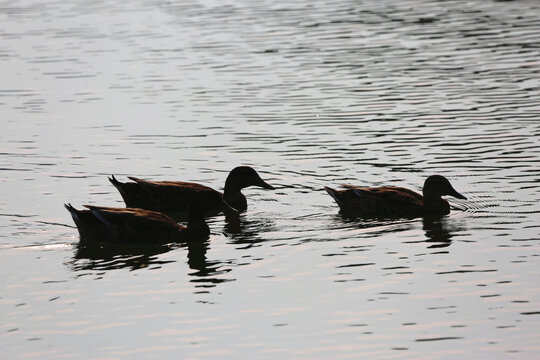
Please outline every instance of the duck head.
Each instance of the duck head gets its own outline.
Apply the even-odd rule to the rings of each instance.
[[[252,168],[248,166],[241,166],[233,169],[228,176],[225,183],[225,188],[228,188],[238,190],[251,186],[257,186],[266,189],[270,190],[274,190],[275,188],[264,181],[256,171]]]
[[[442,195],[447,195],[452,196],[459,199],[468,199],[456,191],[445,177],[440,175],[432,175],[427,178],[424,184],[423,189],[423,195],[425,200],[435,199],[440,199]]]

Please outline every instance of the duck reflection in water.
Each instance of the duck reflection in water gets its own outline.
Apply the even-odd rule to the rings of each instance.
[[[266,240],[259,235],[263,233],[271,231],[276,231],[275,223],[273,219],[263,218],[259,218],[251,216],[248,218],[244,216],[236,216],[238,217],[227,216],[225,220],[226,222],[224,230],[231,238],[231,243],[236,244],[243,245],[243,248],[250,248],[256,246],[256,245],[265,241]]]
[[[160,260],[159,255],[167,252],[174,248],[169,244],[148,244],[140,243],[136,244],[97,242],[79,242],[76,249],[73,260],[70,262],[70,266],[73,271],[90,270],[109,270],[126,268],[132,270],[147,268],[151,266],[160,266],[174,261],[170,260]]]
[[[198,240],[181,243],[169,243],[165,244],[153,243],[116,243],[91,241],[81,242],[77,244],[73,259],[68,263],[72,271],[95,270],[110,270],[126,268],[132,270],[160,267],[166,264],[176,262],[170,259],[164,260],[159,258],[162,254],[179,249],[187,249],[187,263],[190,269],[195,271],[188,274],[200,279],[194,282],[217,283],[231,280],[210,278],[211,276],[230,271],[222,269],[222,261],[208,261],[206,255],[211,245],[208,240]]]
[[[191,276],[206,278],[204,281],[215,283],[219,281],[214,281],[207,277],[223,272],[217,269],[221,263],[216,261],[208,262],[206,256],[209,245],[208,241],[191,241],[186,243],[178,244],[115,243],[101,242],[84,242],[78,244],[73,259],[70,263],[70,267],[74,271],[91,270],[109,270],[126,268],[131,270],[135,270],[153,267],[160,267],[166,264],[176,262],[176,260],[161,260],[159,256],[174,249],[187,249],[187,263],[190,269],[197,271],[190,273]]]
[[[416,231],[418,225],[415,218],[411,218],[403,217],[399,218],[377,217],[365,217],[351,216],[341,213],[335,217],[335,221],[344,222],[357,229],[369,230],[369,235],[383,236],[390,233],[406,231]],[[426,238],[412,241],[407,241],[407,243],[428,243],[428,248],[441,248],[450,246],[454,236],[465,230],[465,228],[457,223],[455,219],[444,216],[422,216],[422,228],[425,234]]]
[[[422,220],[423,222],[423,229],[427,238],[426,242],[431,244],[428,248],[441,248],[450,246],[452,242],[452,237],[466,229],[463,227],[456,223],[454,219],[451,219],[445,216],[424,216]]]
[[[195,270],[195,271],[188,274],[194,277],[190,282],[201,284],[196,287],[213,287],[217,284],[234,280],[235,279],[219,277],[217,276],[230,272],[231,268],[225,268],[228,262],[215,260],[208,260],[206,256],[207,252],[210,248],[210,243],[207,241],[199,241],[195,242],[191,242],[187,243],[188,251],[188,265],[190,269]]]

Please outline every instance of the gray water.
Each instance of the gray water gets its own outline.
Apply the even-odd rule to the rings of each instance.
[[[202,1],[33,1],[3,1],[0,5],[0,187],[0,312],[0,358],[5,359],[122,359],[126,358],[239,359],[534,359],[540,357],[539,221],[540,197],[540,3],[532,0],[502,1]],[[62,203],[123,206],[120,196],[105,178],[109,175],[201,182],[220,190],[230,169],[241,164],[253,166],[276,190],[246,189],[250,209],[234,225],[217,216],[209,219],[212,235],[206,243],[149,248],[79,248],[77,231]],[[452,200],[453,212],[437,221],[418,219],[368,220],[343,218],[323,187],[349,183],[368,186],[395,185],[420,190],[426,176],[444,174],[468,200]]]

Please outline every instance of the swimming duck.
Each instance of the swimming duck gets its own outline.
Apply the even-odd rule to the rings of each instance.
[[[375,216],[392,217],[397,216],[414,217],[428,215],[442,215],[450,213],[449,203],[440,196],[445,195],[449,195],[461,199],[466,199],[466,197],[457,192],[446,178],[440,175],[432,175],[427,178],[423,187],[423,196],[414,191],[400,187],[387,186],[370,188],[350,185],[342,185],[346,189],[340,190],[335,190],[326,186],[325,188],[329,195],[333,197],[336,202],[339,206],[342,212],[363,216]]]
[[[178,212],[182,212],[187,210],[194,196],[198,193],[204,191],[213,191],[222,194],[209,187],[195,183],[176,181],[148,181],[133,177],[127,177],[134,182],[121,183],[113,175],[109,180],[119,191],[127,206],[148,209],[156,211]],[[247,201],[245,196],[241,192],[242,189],[250,186],[257,186],[265,189],[274,190],[274,187],[263,181],[257,172],[252,168],[248,166],[241,166],[233,169],[229,174],[226,180],[223,194],[223,198],[228,205],[241,212],[247,210]],[[209,209],[216,213],[223,209],[218,204],[215,208]]]
[[[202,191],[195,196],[190,207],[188,221],[186,227],[178,224],[170,217],[158,212],[136,208],[121,208],[84,205],[88,210],[78,210],[69,204],[64,205],[71,215],[78,229],[82,241],[127,242],[135,242],[158,243],[179,242],[207,238],[210,232],[209,228],[205,221],[204,214],[209,207],[217,207],[222,200],[220,194],[214,191]]]

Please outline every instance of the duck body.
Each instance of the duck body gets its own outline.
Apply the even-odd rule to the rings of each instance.
[[[166,212],[182,212],[187,213],[194,197],[201,192],[210,191],[222,196],[219,192],[209,187],[195,183],[176,181],[149,181],[133,177],[127,177],[134,182],[128,182],[122,183],[112,176],[109,180],[119,191],[127,207],[138,208]]]
[[[249,186],[257,186],[266,189],[275,189],[264,181],[253,168],[246,166],[241,166],[232,170],[227,177],[223,194],[209,187],[197,183],[177,181],[148,181],[133,177],[128,178],[134,182],[122,183],[113,176],[108,180],[118,189],[127,207],[134,207],[158,211],[170,212],[174,213],[187,211],[195,196],[202,192],[212,191],[222,196],[226,203],[231,207],[239,211],[245,211],[247,208],[247,200],[241,192],[242,189]],[[216,207],[207,209],[210,214],[216,214],[224,210],[223,204],[218,204]]]
[[[119,243],[161,243],[180,242],[207,238],[210,233],[209,228],[204,219],[206,208],[214,206],[222,200],[220,195],[213,192],[202,192],[195,197],[190,208],[187,226],[178,225],[171,217],[158,212],[137,208],[121,208],[84,205],[88,210],[78,210],[69,204],[64,205],[70,213],[78,229],[81,241],[97,242],[96,241]]]
[[[369,217],[416,217],[430,215],[444,215],[450,213],[450,206],[448,202],[440,196],[447,195],[462,199],[467,199],[454,189],[446,178],[440,175],[434,175],[427,178],[424,184],[423,191],[423,195],[407,188],[390,186],[374,187],[364,187],[349,185],[343,185],[343,190],[337,190],[327,187],[325,189],[334,199],[343,213]]]

